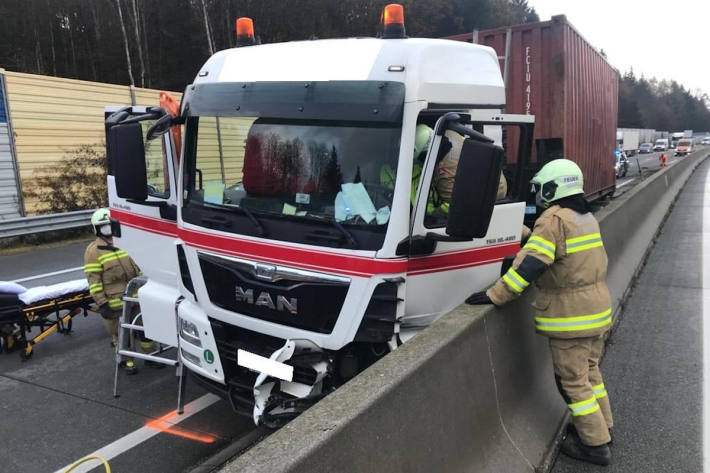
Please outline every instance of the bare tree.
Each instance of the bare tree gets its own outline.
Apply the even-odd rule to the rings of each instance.
[[[140,71],[141,87],[145,87],[145,65],[143,57],[143,48],[141,38],[139,31],[139,20],[138,11],[137,7],[136,0],[132,0],[132,5],[134,24],[134,32],[136,44],[138,52],[139,62],[141,70]]]
[[[213,38],[210,30],[209,21],[207,13],[207,9],[205,4],[205,0],[201,0],[202,11],[207,39],[209,52],[210,55],[213,55],[215,51]]]
[[[40,39],[37,28],[37,24],[34,25],[35,47],[36,70],[38,74],[42,74],[42,68]]]
[[[130,56],[129,45],[124,22],[120,4],[120,0],[115,0],[118,11],[119,19],[123,37],[126,56],[127,64],[127,69],[129,77],[130,83],[133,86],[135,86],[134,76],[133,75]]]
[[[236,23],[232,23],[236,20],[232,16],[230,9],[230,4],[229,0],[224,0],[224,4],[226,27],[226,46],[230,48],[234,45],[232,39],[233,38],[232,29]]]
[[[49,14],[49,30],[51,51],[52,61],[52,75],[56,77],[57,76],[56,65],[56,53],[54,35],[54,15],[49,7],[49,3],[47,3],[47,7]]]
[[[144,0],[143,3],[142,11],[140,15],[141,19],[142,42],[145,52],[146,84],[147,88],[151,86],[151,68],[150,61],[149,42],[147,37],[145,20],[146,14],[146,5]]]

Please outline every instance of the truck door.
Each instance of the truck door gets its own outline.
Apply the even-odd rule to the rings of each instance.
[[[408,265],[405,314],[403,326],[413,326],[426,325],[458,306],[472,293],[484,289],[494,282],[499,275],[501,264],[504,257],[516,253],[519,248],[525,207],[525,202],[516,202],[502,198],[496,204],[487,235],[483,238],[466,241],[437,241],[433,251],[427,255],[410,254]],[[412,239],[433,234],[446,238],[445,228],[448,218],[446,204],[436,197],[437,175],[441,170],[437,159],[440,147],[449,148],[443,136],[435,133],[429,148],[419,184],[411,222]],[[437,121],[435,130],[442,126],[443,117]]]
[[[166,285],[176,287],[178,270],[177,254],[174,241],[177,235],[177,160],[173,145],[172,133],[165,133],[151,140],[146,139],[146,131],[155,122],[154,118],[139,121],[143,132],[148,188],[148,199],[144,202],[118,197],[113,169],[120,164],[108,162],[107,185],[111,217],[119,221],[121,237],[115,237],[115,245],[124,250],[130,255],[149,279]],[[131,107],[127,118],[146,116],[147,107]],[[120,109],[117,107],[107,107],[105,111],[107,117]],[[110,143],[107,135],[107,149]],[[109,149],[109,162],[111,154]]]

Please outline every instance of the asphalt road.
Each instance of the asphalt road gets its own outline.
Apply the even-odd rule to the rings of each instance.
[[[637,154],[629,159],[629,169],[624,177],[617,178],[617,182],[615,196],[621,195],[629,190],[642,179],[660,169],[660,164],[659,157],[662,152],[655,152],[651,153]],[[669,163],[682,158],[674,156],[674,150],[671,149],[665,152],[667,154]]]
[[[3,420],[0,424],[0,437],[4,440],[0,453],[0,471],[29,473],[54,472],[99,449],[105,448],[117,455],[109,461],[113,472],[159,473],[189,471],[204,459],[256,431],[250,419],[235,415],[227,403],[215,400],[188,380],[186,401],[208,406],[188,418],[170,419],[178,423],[154,422],[176,410],[177,380],[173,367],[157,370],[146,368],[138,361],[139,373],[133,376],[119,375],[119,399],[112,396],[114,365],[112,348],[99,315],[91,314],[87,317],[75,316],[71,334],[53,334],[35,346],[33,358],[22,363],[17,353],[0,354],[0,404]],[[82,266],[86,242],[58,248],[39,249],[26,253],[0,257],[0,280],[15,280]],[[81,270],[22,282],[28,287],[84,277]],[[90,471],[104,471],[102,467]]]
[[[708,355],[710,351],[710,291],[710,193],[710,161],[706,161],[693,174],[681,193],[643,270],[611,341],[602,364],[605,385],[609,394],[615,419],[612,465],[606,469],[581,463],[560,455],[554,468],[553,473],[618,472],[703,472],[703,431],[710,432],[709,419],[702,420],[710,402],[708,389],[710,370]]]
[[[83,258],[88,242],[79,242],[56,248],[40,248],[25,252],[12,255],[0,256],[0,281],[9,281],[20,280],[21,284],[28,288],[43,285],[53,284],[74,279],[84,278],[83,267]],[[69,272],[63,272],[72,268],[76,269]],[[59,274],[51,274],[56,272],[62,272]],[[43,275],[47,276],[37,278]]]

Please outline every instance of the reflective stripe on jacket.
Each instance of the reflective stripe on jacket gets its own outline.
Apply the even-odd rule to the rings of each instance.
[[[449,212],[449,202],[443,202],[440,198],[435,186],[432,186],[429,193],[427,205],[427,214],[431,214],[438,209],[445,213]],[[396,182],[396,171],[388,164],[384,164],[380,170],[380,184],[390,189],[394,189]],[[410,189],[410,202],[413,207],[416,201],[418,186],[422,171],[422,164],[415,161],[412,172],[412,177]]]
[[[582,214],[555,205],[546,210],[538,219],[531,235],[524,247],[518,253],[511,267],[486,293],[496,305],[501,305],[517,297],[534,281],[539,290],[534,303],[536,328],[539,333],[555,338],[573,338],[597,336],[610,329],[612,318],[611,298],[605,281],[608,262],[598,223],[591,213]]]
[[[84,258],[85,264],[84,268],[89,285],[89,291],[95,302],[100,306],[107,303],[110,308],[119,312],[123,306],[122,298],[128,281],[140,274],[140,270],[125,251],[114,247],[108,246],[104,240],[98,238],[88,246]]]

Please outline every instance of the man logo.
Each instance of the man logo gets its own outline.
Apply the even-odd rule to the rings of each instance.
[[[236,302],[250,304],[257,306],[264,307],[274,310],[288,312],[296,316],[298,302],[296,298],[287,299],[284,295],[276,295],[276,302],[275,304],[272,295],[265,291],[260,292],[255,301],[253,289],[244,289],[240,286],[236,286],[235,291],[235,296]]]

